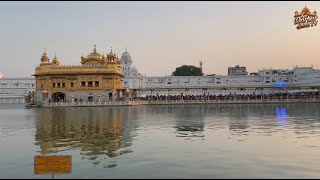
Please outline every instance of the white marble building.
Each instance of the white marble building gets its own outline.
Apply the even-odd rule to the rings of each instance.
[[[34,91],[35,91],[35,78],[31,77],[27,78],[28,77],[15,77],[9,78],[11,77],[7,78],[4,78],[0,79],[0,98],[3,97],[11,97],[22,96],[22,97],[27,93]]]
[[[301,91],[310,91],[309,87],[303,87],[304,86],[320,86],[320,70],[312,67],[295,67],[292,69],[264,69],[260,70],[256,73],[250,73],[250,75],[234,75],[230,76],[226,75],[198,76],[142,76],[135,67],[129,53],[126,51],[121,55],[121,60],[123,64],[123,75],[125,76],[123,79],[123,88],[134,89],[140,90],[137,95],[142,97],[153,94],[164,95],[180,95],[181,93],[186,94],[193,95],[214,94],[218,95],[223,94],[237,93],[241,94],[264,93],[266,94],[282,92],[288,92],[287,88],[282,88],[276,87],[276,84],[285,83],[287,87],[293,88],[296,87],[302,87]]]
[[[3,75],[0,79],[0,104],[3,103],[23,103],[25,94],[30,92],[35,91],[35,78],[33,77],[5,77]]]

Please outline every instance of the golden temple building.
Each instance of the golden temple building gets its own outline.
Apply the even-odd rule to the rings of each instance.
[[[54,102],[68,102],[73,101],[77,102],[88,101],[106,101],[118,99],[122,97],[122,84],[121,80],[123,76],[122,73],[122,64],[120,60],[112,51],[105,56],[97,52],[95,44],[94,47],[93,52],[85,57],[81,56],[81,65],[61,65],[59,59],[55,56],[51,63],[47,52],[43,53],[40,64],[35,68],[36,86],[36,91],[35,96],[36,102],[41,102],[45,101]]]

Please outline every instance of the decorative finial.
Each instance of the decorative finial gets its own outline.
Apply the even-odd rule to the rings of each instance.
[[[56,51],[55,53],[55,59],[56,57]]]
[[[94,44],[94,53],[96,53],[96,44]]]
[[[127,52],[127,48],[125,48],[125,52]]]
[[[111,47],[111,54],[112,52],[112,45]]]

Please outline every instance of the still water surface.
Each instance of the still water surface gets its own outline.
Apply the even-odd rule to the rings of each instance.
[[[55,179],[60,178],[320,178],[320,104],[299,104],[273,105],[162,105],[127,107],[79,107],[57,108],[48,109],[44,108],[26,109],[22,106],[12,105],[0,105],[0,178],[51,178],[51,175],[33,175],[34,155],[72,155],[72,174],[62,175],[55,175]]]

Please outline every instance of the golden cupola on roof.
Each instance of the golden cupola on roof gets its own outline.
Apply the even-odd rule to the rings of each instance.
[[[56,58],[56,54],[52,62],[52,63],[56,65],[59,65],[59,61],[57,57]]]
[[[107,54],[107,58],[108,62],[113,62],[111,63],[118,62],[119,61],[117,57],[116,58],[116,54],[112,52],[112,48],[110,52],[110,53]]]
[[[96,45],[94,45],[94,49],[92,53],[91,53],[85,57],[81,56],[81,63],[84,64],[90,64],[103,63],[104,59],[102,55],[101,54],[97,52],[96,47]]]
[[[116,55],[112,52],[112,48],[109,54],[107,54],[107,57],[114,58],[116,58]]]
[[[49,63],[49,59],[50,60],[48,55],[46,51],[42,54],[41,61],[43,63]]]
[[[107,58],[103,53],[102,58],[102,62],[105,63],[107,59]]]
[[[102,59],[102,58],[101,54],[97,53],[96,49],[93,50],[95,51],[91,53],[85,58],[88,59]]]

